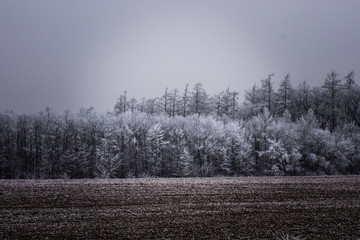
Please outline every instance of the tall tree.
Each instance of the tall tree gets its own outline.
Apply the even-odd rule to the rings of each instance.
[[[207,113],[207,105],[208,96],[206,92],[201,83],[196,83],[193,89],[192,96],[191,108],[193,113],[198,115],[199,116]]]
[[[360,87],[356,84],[354,79],[355,73],[352,71],[344,77],[345,81],[346,81],[345,85],[347,89],[345,90],[344,101],[344,109],[347,121],[355,123],[358,126],[360,126]]]
[[[245,93],[245,103],[251,104],[252,105],[256,105],[262,103],[261,94],[260,88],[259,90],[255,84],[251,89],[252,90],[246,90]]]
[[[254,117],[246,123],[246,129],[247,129],[252,147],[252,156],[255,160],[256,169],[257,173],[262,175],[266,169],[268,159],[262,153],[267,151],[269,148],[269,140],[271,136],[271,132],[272,126],[274,122],[273,118],[266,107],[264,111],[258,115]]]
[[[163,153],[164,149],[168,143],[164,138],[164,133],[162,129],[161,124],[157,123],[150,128],[147,136],[147,140],[149,149],[149,161],[150,165],[149,170],[150,168],[150,174],[154,176],[164,176],[165,174],[165,165],[166,165],[163,158]]]
[[[165,115],[169,115],[171,114],[169,108],[170,110],[169,102],[170,98],[171,98],[168,92],[168,88],[166,88],[164,93],[161,99],[163,106],[163,111]]]
[[[185,87],[182,99],[182,107],[183,117],[186,117],[187,116],[188,100],[189,99],[188,92],[188,84],[186,84],[186,87]]]
[[[301,82],[296,90],[295,102],[296,108],[297,109],[294,113],[296,114],[295,118],[299,118],[302,115],[307,113],[311,107],[311,94],[310,87],[305,79],[303,82]]]
[[[120,145],[118,144],[117,137],[120,133],[120,129],[117,127],[117,123],[115,118],[110,115],[108,115],[101,120],[103,126],[102,127],[100,135],[101,137],[96,149],[97,159],[96,165],[97,169],[97,176],[104,178],[112,178],[116,177],[121,163],[120,152]]]
[[[261,89],[263,94],[263,98],[267,108],[271,114],[275,112],[274,99],[274,94],[273,83],[272,79],[274,75],[275,74],[269,74],[267,78],[263,80],[262,81],[262,85]]]
[[[131,98],[128,104],[129,104],[129,108],[131,112],[133,112],[137,110],[137,100],[135,98]]]
[[[278,113],[283,115],[284,111],[289,110],[289,109],[291,102],[291,97],[293,93],[293,89],[290,83],[290,74],[288,73],[281,82],[278,91],[277,97],[278,109]]]
[[[338,74],[334,71],[332,71],[332,72],[328,74],[324,84],[322,87],[326,89],[328,93],[327,103],[330,108],[330,131],[334,131],[335,128],[337,124],[336,120],[337,103],[336,103],[339,91],[339,89],[344,87],[340,85],[341,80],[338,78]]]
[[[240,125],[233,122],[228,122],[224,127],[224,134],[223,148],[221,149],[222,155],[222,163],[220,167],[224,170],[226,174],[233,175],[246,175],[250,174],[254,172],[254,165],[253,159],[251,156],[251,147],[250,143],[246,139],[245,130]]]
[[[232,119],[234,119],[236,114],[238,104],[237,103],[237,97],[239,93],[235,91],[231,91],[230,88],[227,88],[227,89],[219,94],[217,98],[217,111],[216,111],[219,116],[223,116],[224,115],[228,116]]]
[[[348,73],[344,78],[346,83],[345,82],[345,86],[349,89],[350,89],[354,86],[356,85],[354,79],[355,74],[354,71],[352,71]]]
[[[178,90],[176,89],[174,89],[171,94],[170,102],[168,103],[170,103],[170,107],[169,116],[175,117],[173,116],[177,115],[179,102],[178,95]]]
[[[117,114],[123,113],[127,111],[127,104],[128,106],[127,99],[127,95],[126,97],[127,92],[125,90],[122,95],[118,96],[120,97],[118,98],[114,108],[114,112]]]

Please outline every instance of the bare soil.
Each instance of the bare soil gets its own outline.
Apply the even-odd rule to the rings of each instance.
[[[0,239],[360,239],[360,176],[322,176],[320,177],[272,177],[216,178],[143,179],[89,180],[0,180]]]

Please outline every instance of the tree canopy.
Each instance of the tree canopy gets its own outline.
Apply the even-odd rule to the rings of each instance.
[[[87,109],[83,108],[76,113],[68,111],[57,113],[48,108],[36,114],[15,114],[10,111],[0,112],[0,178],[96,178],[155,177],[279,175],[350,174],[358,174],[360,169],[360,88],[354,80],[354,72],[349,73],[342,80],[337,73],[331,72],[326,77],[322,86],[309,86],[305,81],[295,88],[291,85],[291,75],[287,74],[280,81],[279,90],[274,89],[274,77],[273,73],[263,80],[260,89],[256,85],[250,90],[245,92],[245,101],[239,104],[238,97],[239,93],[229,88],[210,97],[201,83],[197,83],[192,89],[187,85],[183,91],[165,89],[164,95],[158,98],[138,100],[128,97],[125,90],[115,104],[114,112],[98,113],[92,108]]]

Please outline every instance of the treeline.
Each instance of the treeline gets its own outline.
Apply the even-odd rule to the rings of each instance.
[[[98,113],[92,108],[82,109],[77,113],[66,111],[60,115],[48,108],[38,114],[14,114],[10,112],[0,113],[0,178],[64,178],[169,177],[203,176],[292,175],[335,174],[358,174],[360,170],[360,88],[354,81],[353,71],[340,80],[336,72],[331,72],[321,87],[310,87],[305,81],[295,88],[290,85],[290,74],[281,79],[279,90],[274,91],[272,74],[262,81],[260,88],[255,86],[245,94],[245,103],[238,103],[238,92],[228,89],[214,96],[209,96],[199,82],[190,90],[187,85],[182,95],[176,90],[170,91],[166,90],[162,97],[138,101],[133,98],[128,99],[125,92],[119,97],[113,112],[104,114]]]
[[[155,98],[145,99],[138,100],[134,98],[128,98],[126,91],[119,97],[113,111],[117,114],[123,113],[127,111],[138,111],[147,113],[153,115],[163,114],[169,116],[181,116],[185,117],[193,114],[200,115],[210,115],[217,117],[228,118],[232,120],[248,120],[263,111],[266,107],[272,116],[281,117],[286,110],[291,114],[293,122],[295,121],[312,109],[319,124],[322,129],[328,129],[333,132],[337,126],[341,126],[345,123],[353,123],[360,127],[360,113],[359,109],[360,101],[360,89],[354,80],[355,73],[352,71],[341,79],[336,72],[332,72],[327,75],[322,86],[311,87],[306,81],[301,82],[298,87],[294,88],[291,84],[290,74],[288,74],[281,79],[277,92],[274,88],[274,74],[270,74],[267,78],[261,81],[260,87],[254,86],[252,89],[245,92],[245,103],[239,104],[238,99],[239,93],[228,88],[213,96],[209,96],[206,92],[201,83],[196,83],[191,91],[187,84],[181,95],[177,89],[170,91],[166,89],[163,96]]]

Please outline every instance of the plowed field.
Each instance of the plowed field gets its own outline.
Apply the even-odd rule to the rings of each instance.
[[[325,177],[265,177],[229,178],[141,179],[91,180],[0,180],[0,239],[355,239],[360,238],[360,176],[327,176]]]

